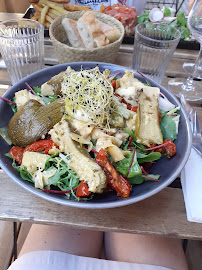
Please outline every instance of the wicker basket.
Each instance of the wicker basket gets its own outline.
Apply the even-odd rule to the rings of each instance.
[[[118,40],[103,47],[91,49],[75,48],[68,45],[69,43],[64,29],[61,23],[64,18],[69,18],[74,20],[78,20],[84,13],[85,11],[80,12],[71,12],[67,14],[57,17],[52,23],[49,31],[56,55],[60,63],[75,62],[89,61],[102,62],[114,63],[116,57],[124,36],[124,28],[122,24],[116,19],[108,15],[99,12],[95,12],[96,17],[101,21],[110,25],[118,28],[121,34]]]

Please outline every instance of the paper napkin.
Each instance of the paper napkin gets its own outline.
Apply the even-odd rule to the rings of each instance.
[[[184,168],[181,173],[181,180],[182,188],[184,196],[186,210],[187,216],[188,221],[202,223],[202,158],[192,147],[191,153],[187,162]]]

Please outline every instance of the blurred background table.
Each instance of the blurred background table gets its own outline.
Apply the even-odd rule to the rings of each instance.
[[[0,169],[0,220],[4,220],[0,227],[0,265],[6,254],[12,250],[12,240],[10,242],[12,229],[11,223],[5,221],[12,221],[23,222],[21,226],[24,227],[24,232],[27,232],[31,223],[53,224],[58,225],[62,224],[74,227],[96,230],[126,232],[132,233],[161,235],[169,237],[176,237],[184,239],[198,239],[202,240],[202,224],[192,223],[187,221],[182,190],[179,188],[174,188],[168,187],[152,197],[138,203],[120,208],[99,210],[76,209],[52,203],[37,197],[22,188],[15,183]],[[163,80],[162,85],[167,87],[167,83],[170,78],[187,76],[184,72],[182,66],[184,62],[194,62],[199,51],[177,49],[174,54],[169,65]],[[124,44],[120,48],[115,63],[123,66],[132,67],[132,60],[133,46]],[[2,59],[0,57],[0,97],[4,94],[11,85],[8,73]],[[46,67],[57,64],[58,63],[50,40],[46,37],[45,42],[45,63]],[[201,130],[202,130],[202,103],[200,101],[191,104],[197,112],[199,117]],[[22,17],[22,14],[10,14],[0,13],[0,21],[8,19]],[[24,236],[19,233],[19,247],[23,242]],[[1,243],[8,242],[1,250]]]

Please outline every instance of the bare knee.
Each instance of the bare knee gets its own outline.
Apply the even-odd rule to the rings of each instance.
[[[105,238],[105,243],[106,257],[111,260],[122,261],[134,263],[147,264],[162,266],[178,270],[188,270],[184,254],[181,243],[181,240],[161,237],[156,236],[142,235],[135,235],[119,233],[106,233]]]
[[[68,253],[76,255],[91,257],[99,257],[103,242],[103,232],[84,230],[72,228],[65,226],[55,226],[34,224],[32,226],[21,251],[20,256],[24,254],[32,251],[43,250],[48,250],[59,251]]]

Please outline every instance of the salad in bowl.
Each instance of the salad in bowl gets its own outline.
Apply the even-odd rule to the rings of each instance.
[[[119,199],[124,200],[134,197],[134,189],[149,182],[149,187],[154,186],[154,190],[158,191],[158,186],[166,185],[164,172],[169,164],[174,164],[172,160],[176,158],[178,151],[175,144],[177,140],[179,127],[181,123],[180,108],[176,102],[172,103],[157,85],[153,85],[143,76],[137,77],[132,70],[118,68],[114,70],[115,65],[94,64],[89,66],[77,63],[75,69],[73,64],[64,65],[52,76],[51,71],[48,77],[43,83],[34,85],[34,80],[30,83],[29,79],[23,79],[24,87],[14,92],[12,97],[4,97],[2,102],[10,104],[14,113],[10,118],[6,127],[1,128],[1,133],[6,141],[8,151],[4,155],[12,164],[13,169],[21,180],[30,182],[31,186],[47,196],[55,196],[67,201],[77,201],[85,203],[105,197],[109,198],[111,193]],[[186,156],[179,163],[179,167],[184,164]],[[160,161],[161,165],[160,171],[155,169]],[[174,176],[179,171],[176,167]]]

